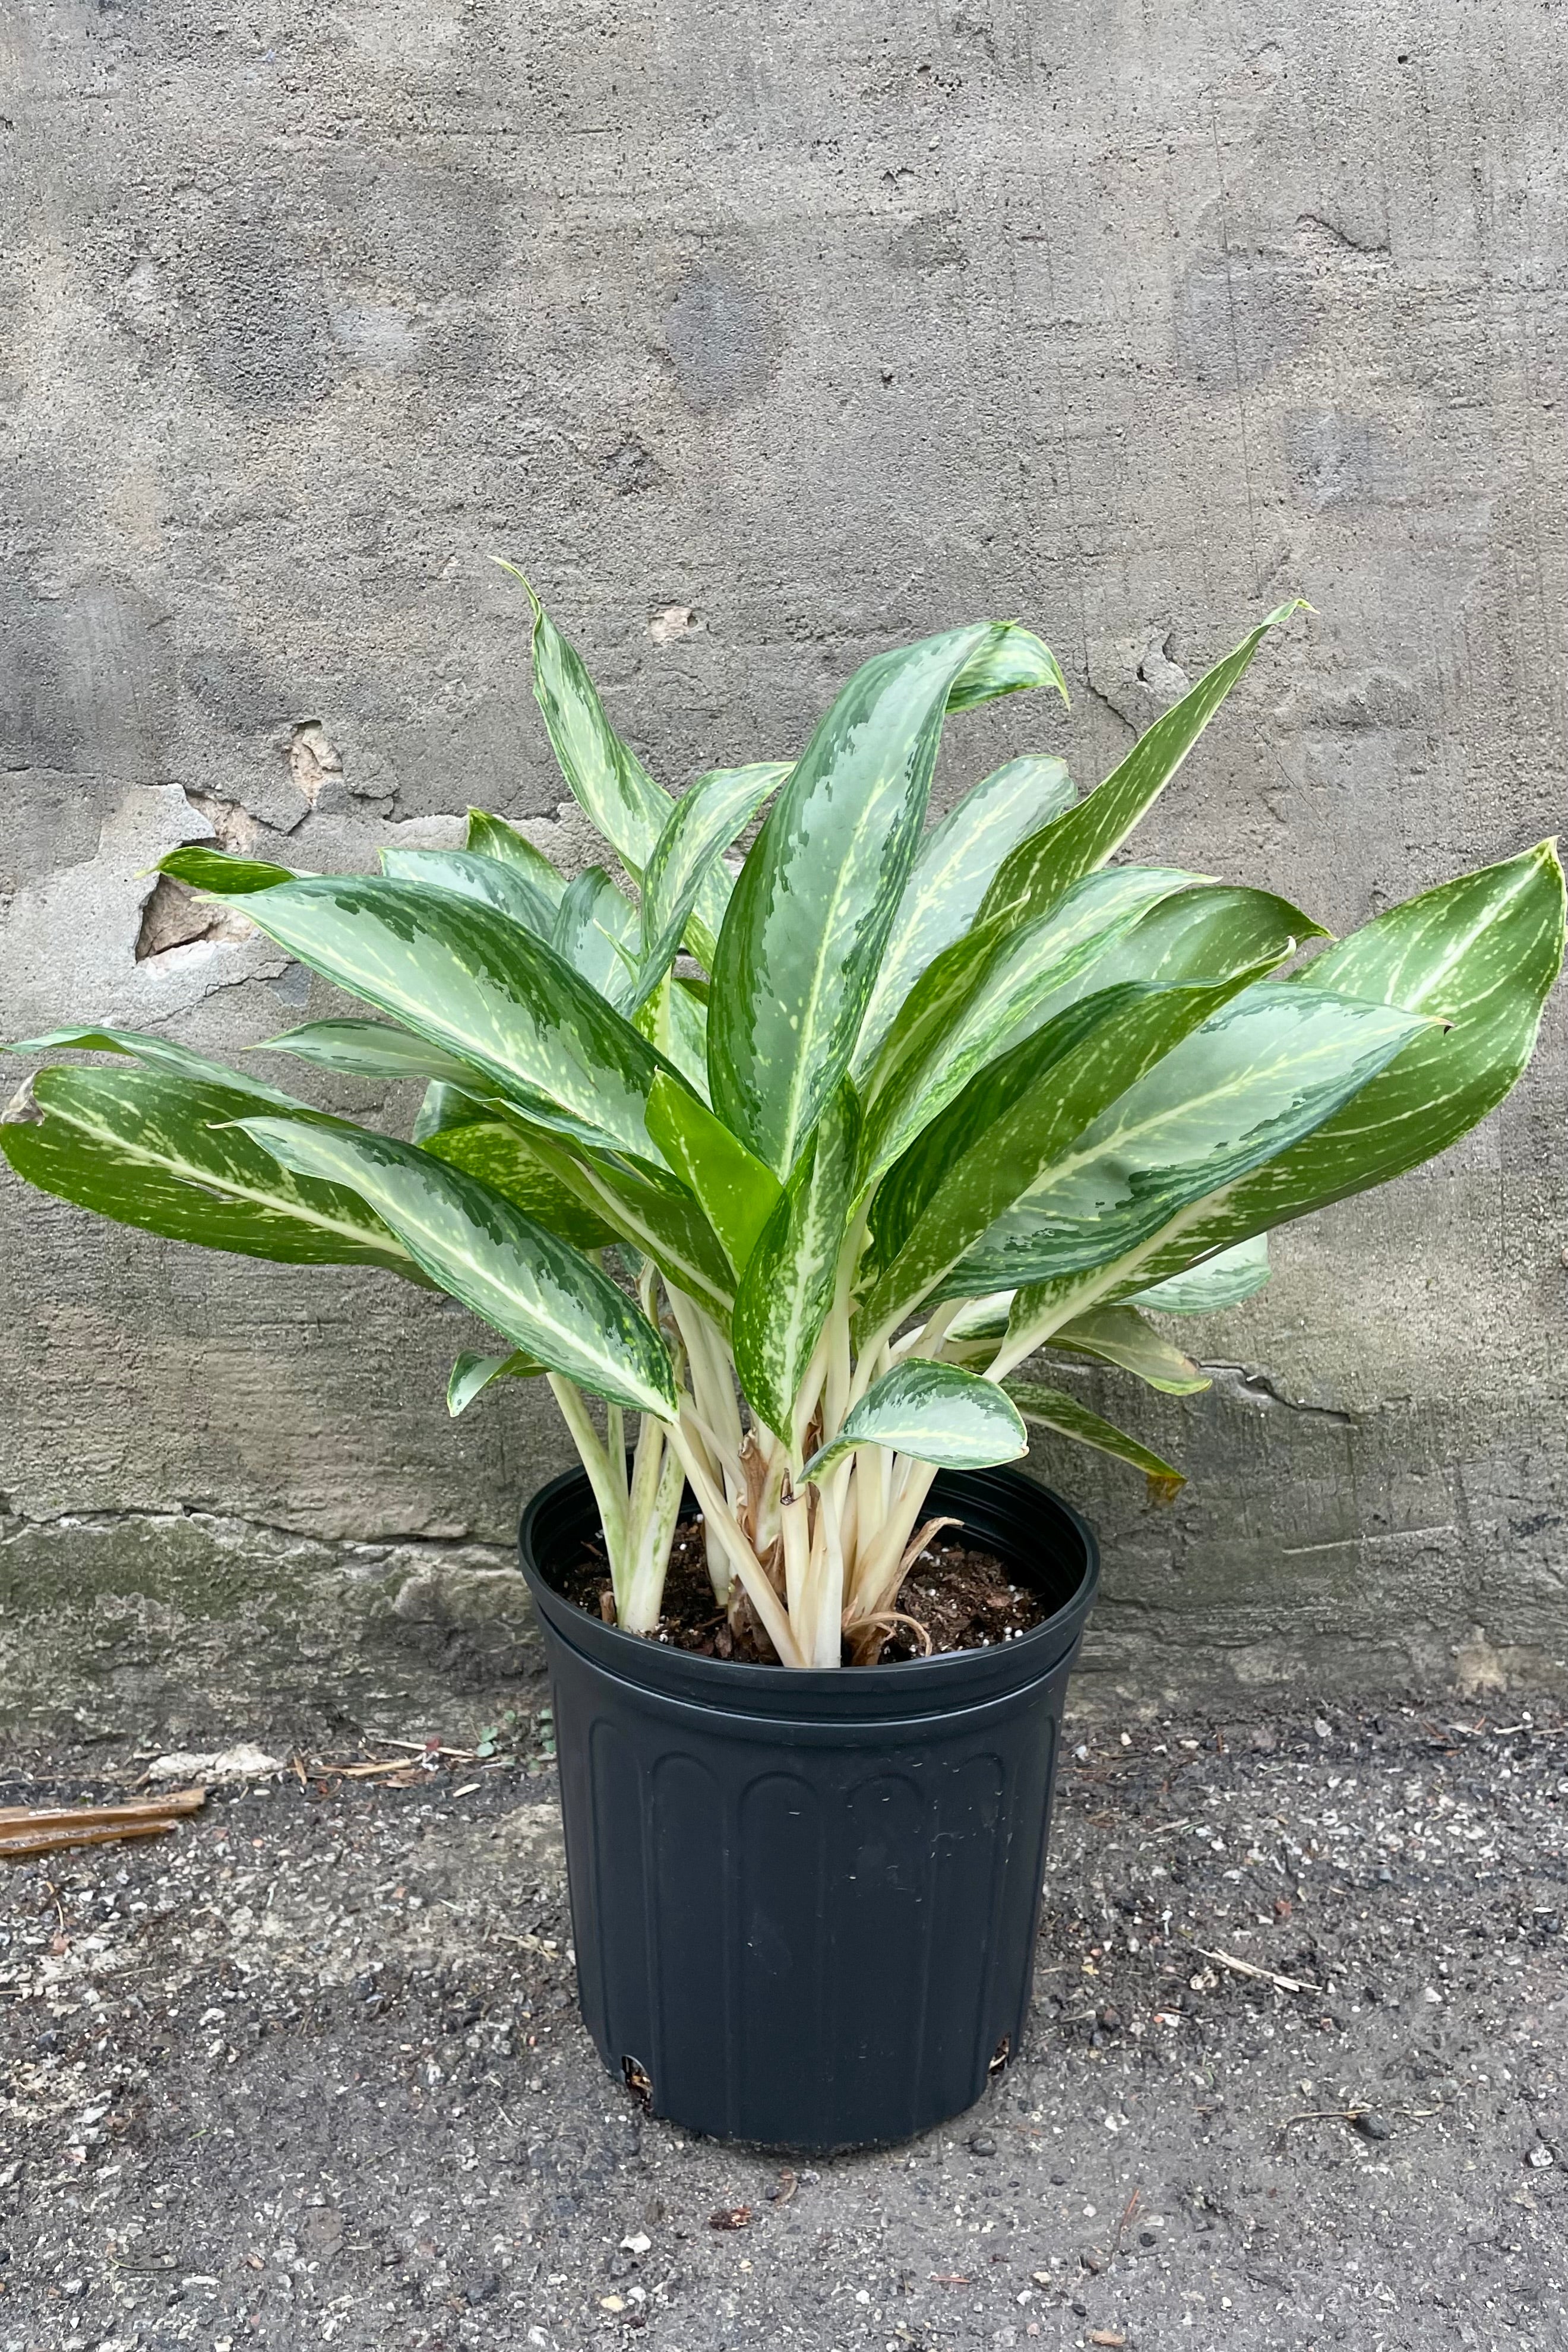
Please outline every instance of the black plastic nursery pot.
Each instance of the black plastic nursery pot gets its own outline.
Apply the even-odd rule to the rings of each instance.
[[[552,1481],[530,1502],[521,1524],[521,1562],[542,1622],[551,1672],[581,2009],[601,2056],[661,2116],[712,2136],[813,2152],[900,2140],[963,2112],[1017,2049],[1027,2010],[1065,1687],[1099,1583],[1094,1535],[1067,1503],[1025,1474],[1005,1470],[939,1475],[929,1504],[1057,1605],[1047,1620],[1009,1643],[873,1667],[798,1671],[705,1658],[606,1626],[563,1598],[547,1580],[598,1528],[596,1506],[581,1471]]]

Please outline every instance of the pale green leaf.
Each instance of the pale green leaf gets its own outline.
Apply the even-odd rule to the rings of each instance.
[[[801,1479],[820,1484],[858,1445],[873,1444],[928,1463],[956,1469],[977,1469],[1016,1460],[1027,1451],[1027,1434],[1016,1405],[998,1385],[955,1365],[911,1357],[902,1361],[872,1385],[846,1417],[837,1437],[806,1462]]]
[[[555,913],[551,938],[554,950],[616,1009],[629,1010],[636,1002],[637,917],[634,910],[604,867],[589,866],[570,884]]]
[[[582,658],[556,628],[520,569],[497,558],[500,567],[522,583],[533,612],[531,648],[533,688],[560,769],[574,798],[635,877],[639,878],[669,813],[670,801],[613,728]]]
[[[440,850],[386,847],[381,853],[382,870],[393,879],[423,884],[491,907],[540,937],[550,938],[559,898],[540,887],[521,866],[474,850]]]
[[[640,969],[633,1003],[639,1006],[660,982],[679,950],[705,878],[763,803],[790,772],[789,763],[760,763],[734,769],[716,770],[697,779],[674,806],[647,860],[642,881]]]
[[[292,1109],[303,1108],[287,1094],[176,1044],[140,1032],[92,1025],[66,1027],[0,1047],[0,1054],[31,1057],[68,1048],[132,1056],[145,1065],[203,1084],[216,1085]]]
[[[468,1352],[460,1353],[454,1361],[446,1391],[448,1414],[455,1418],[461,1414],[489,1385],[500,1378],[528,1379],[542,1376],[548,1368],[523,1351],[514,1351],[506,1355],[483,1355]]]
[[[1209,1388],[1211,1380],[1181,1349],[1148,1325],[1131,1305],[1098,1307],[1059,1327],[1050,1337],[1050,1348],[1091,1358],[1130,1371],[1157,1391],[1173,1394],[1192,1393]]]
[[[877,656],[860,667],[839,694],[780,792],[735,886],[718,948],[709,1024],[710,1096],[721,1118],[781,1178],[785,1176],[849,1062],[919,843],[947,697],[966,666],[998,639],[995,625],[983,623]]]
[[[1056,656],[1038,636],[1016,623],[1006,624],[972,655],[950,689],[947,708],[958,712],[1020,690],[1045,687],[1059,694],[1065,708],[1069,700],[1066,681]]]
[[[319,1067],[358,1077],[395,1080],[422,1077],[462,1087],[484,1082],[460,1060],[396,1025],[365,1019],[345,1018],[310,1024],[263,1041],[252,1051],[286,1053]]]
[[[933,958],[968,930],[1001,862],[1017,842],[1073,803],[1074,791],[1065,762],[1054,757],[1026,756],[1011,761],[973,788],[941,823],[924,835],[895,919],[853,1055],[852,1069],[858,1080],[872,1064],[900,1005]]]
[[[466,847],[517,869],[552,907],[558,906],[567,883],[545,854],[537,848],[520,830],[498,815],[470,807],[467,814]]]
[[[1268,1236],[1263,1232],[1150,1287],[1138,1290],[1131,1302],[1140,1307],[1171,1314],[1194,1315],[1215,1312],[1241,1302],[1261,1289],[1269,1279]]]

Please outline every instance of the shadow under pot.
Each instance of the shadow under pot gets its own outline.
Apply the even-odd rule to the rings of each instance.
[[[582,2013],[605,2063],[659,2116],[717,2137],[812,2152],[900,2141],[967,2110],[1018,2048],[1027,2012],[1065,1687],[1099,1583],[1094,1535],[1065,1501],[1018,1470],[939,1475],[930,1502],[1052,1606],[1047,1620],[1005,1643],[877,1666],[806,1671],[720,1661],[621,1633],[565,1601],[551,1582],[598,1529],[596,1504],[581,1471],[555,1479],[528,1504],[520,1531],[522,1566],[543,1624],[552,1696]]]

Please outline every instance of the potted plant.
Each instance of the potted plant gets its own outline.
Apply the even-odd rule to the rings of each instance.
[[[372,1131],[150,1035],[68,1029],[11,1049],[90,1048],[116,1061],[40,1069],[6,1112],[0,1140],[17,1173],[50,1192],[155,1233],[266,1258],[373,1265],[450,1293],[500,1337],[453,1366],[450,1411],[508,1379],[548,1381],[584,1464],[530,1503],[521,1549],[552,1662],[582,2001],[601,2053],[661,2112],[709,2131],[815,2148],[895,2138],[963,2110],[1016,2044],[1026,2011],[1062,1691],[1097,1576],[1093,1538],[1067,1504],[1017,1472],[1026,1419],[1119,1457],[1168,1493],[1180,1474],[1027,1367],[1042,1349],[1116,1365],[1170,1392],[1205,1383],[1149,1316],[1226,1304],[1265,1281],[1268,1231],[1440,1152],[1502,1098],[1523,1067],[1563,949],[1563,880],[1551,844],[1425,892],[1342,940],[1269,890],[1113,859],[1289,606],[1253,629],[1081,800],[1055,757],[1011,760],[928,828],[927,797],[944,719],[1005,693],[1067,689],[1054,656],[1022,626],[982,622],[877,655],[852,676],[796,760],[714,770],[671,800],[616,732],[578,656],[533,602],[533,686],[567,783],[619,861],[566,880],[500,816],[473,812],[462,850],[388,850],[380,876],[322,877],[184,847],[162,868],[231,907],[376,1016],[312,1022],[270,1047],[326,1070],[427,1082],[410,1140]],[[766,807],[743,860],[728,853]]]

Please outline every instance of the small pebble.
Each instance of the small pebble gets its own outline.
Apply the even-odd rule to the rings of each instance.
[[[1354,2119],[1354,2127],[1363,2137],[1373,2141],[1384,2141],[1391,2137],[1391,2126],[1382,2115],[1373,2110],[1363,2110],[1358,2112]]]
[[[969,2144],[972,2152],[977,2156],[988,2158],[996,2155],[996,2143],[992,2137],[983,2135],[978,2135],[972,2137]]]

